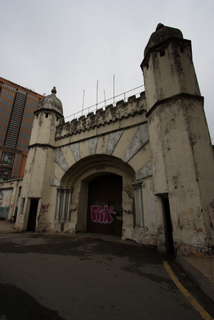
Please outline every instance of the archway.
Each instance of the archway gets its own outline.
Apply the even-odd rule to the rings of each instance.
[[[63,224],[64,228],[64,232],[83,232],[87,231],[99,233],[121,235],[123,230],[130,230],[134,224],[134,202],[133,204],[134,196],[133,184],[135,181],[135,172],[128,164],[117,158],[111,156],[101,155],[97,155],[95,156],[90,156],[82,159],[74,165],[66,172],[61,181],[60,192],[64,192],[61,195],[61,200],[66,199],[65,194],[69,189],[71,192],[70,213],[63,216],[68,218],[66,218]],[[96,186],[97,190],[102,189],[101,192],[102,197],[96,198],[91,202],[90,201],[92,186]],[[105,187],[109,190],[117,189],[117,198],[114,198],[112,193],[109,197],[105,198]],[[91,216],[91,206],[96,206],[92,214],[94,220],[100,220],[91,225],[87,223]],[[109,223],[107,223],[107,215],[109,214],[109,210],[111,211],[109,217]],[[67,209],[67,204],[60,206]],[[112,223],[111,221],[110,215],[114,217]],[[107,224],[113,224],[107,227]],[[112,184],[110,180],[114,180]],[[117,211],[113,211],[116,207]]]

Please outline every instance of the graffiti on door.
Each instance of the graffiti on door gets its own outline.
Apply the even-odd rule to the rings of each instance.
[[[102,206],[104,207],[96,205],[92,205],[90,208],[91,212],[91,218],[93,222],[109,224],[113,222],[112,214],[116,214],[116,212],[114,212],[114,207],[112,206],[108,207],[108,205]]]
[[[109,224],[113,222],[113,218],[112,215],[114,215],[115,219],[118,220],[123,220],[122,207],[121,203],[120,205],[116,204],[116,206],[110,206],[110,207],[104,203],[100,202],[98,203],[90,206],[91,216],[91,220],[94,222],[98,223],[102,223]]]

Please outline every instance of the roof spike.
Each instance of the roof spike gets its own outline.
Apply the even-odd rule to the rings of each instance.
[[[52,94],[56,94],[57,93],[55,85],[52,90],[51,89]]]

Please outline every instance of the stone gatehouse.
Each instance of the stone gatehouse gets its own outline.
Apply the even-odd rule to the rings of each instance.
[[[154,245],[160,250],[166,250],[171,253],[206,254],[209,248],[214,245],[213,216],[214,182],[214,164],[213,151],[204,113],[203,102],[192,62],[191,42],[184,39],[180,30],[159,25],[151,36],[144,52],[144,59],[141,65],[144,77],[145,89],[138,98],[131,96],[127,102],[121,101],[114,106],[111,105],[65,124],[62,103],[56,96],[55,87],[49,96],[44,97],[40,102],[39,108],[34,113],[34,120],[16,225],[18,229],[31,231],[70,232],[91,232],[117,235],[124,239],[131,239],[139,243]]]

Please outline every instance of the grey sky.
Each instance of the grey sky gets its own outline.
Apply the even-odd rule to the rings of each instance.
[[[169,26],[178,28],[183,32],[184,38],[192,40],[193,59],[202,95],[205,97],[205,110],[212,138],[214,138],[214,112],[212,99],[214,78],[213,66],[214,48],[213,36],[214,26],[214,0],[176,0],[36,0],[0,0],[0,27],[1,31],[0,70],[0,76],[25,87],[32,89],[41,94],[49,94],[54,85],[57,89],[57,95],[63,103],[65,117],[82,110],[83,90],[85,90],[84,108],[88,107],[96,103],[96,89],[98,80],[98,101],[104,101],[104,90],[107,99],[113,97],[113,75],[115,75],[115,91],[116,95],[144,84],[140,67],[143,57],[143,52],[150,36],[159,22]],[[143,91],[143,87],[137,90]],[[67,117],[67,121],[73,119]],[[122,100],[122,96],[117,99]],[[77,117],[81,116],[80,112]]]

